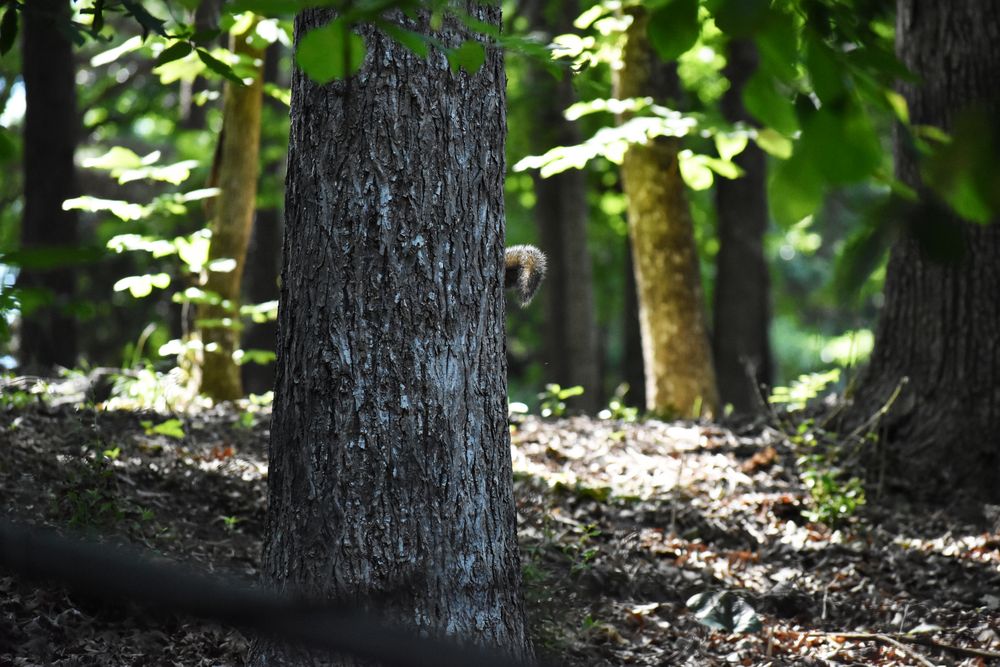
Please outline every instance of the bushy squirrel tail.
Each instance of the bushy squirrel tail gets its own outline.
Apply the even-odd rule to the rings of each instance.
[[[521,307],[527,306],[537,291],[545,275],[547,262],[545,255],[536,247],[529,245],[518,245],[507,248],[505,252],[505,288],[516,288],[519,298]]]

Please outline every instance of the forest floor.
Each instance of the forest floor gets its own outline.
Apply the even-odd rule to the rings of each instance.
[[[778,430],[759,424],[735,432],[717,425],[649,421],[632,423],[576,417],[554,421],[525,416],[511,430],[526,603],[536,651],[551,665],[1000,665],[1000,535],[995,527],[969,525],[945,513],[900,504],[878,505],[870,501],[837,530],[804,519],[809,496],[799,477],[794,446]],[[69,526],[118,542],[126,541],[207,570],[255,578],[261,546],[266,498],[267,413],[227,407],[181,416],[33,404],[13,406],[0,407],[0,515],[62,528]],[[240,631],[181,616],[152,616],[132,606],[98,601],[54,586],[44,587],[0,571],[0,665],[241,665],[250,643]],[[708,628],[686,602],[698,593],[719,594],[699,608],[719,626],[742,622],[748,633]]]

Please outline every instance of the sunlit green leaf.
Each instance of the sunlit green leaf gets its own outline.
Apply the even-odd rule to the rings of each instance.
[[[793,147],[792,141],[774,129],[768,128],[763,128],[756,133],[755,137],[755,141],[760,148],[771,155],[781,159],[787,159],[792,155]]]
[[[736,156],[744,151],[749,141],[749,137],[747,132],[741,132],[737,133],[717,133],[714,137],[716,148],[719,155],[723,160],[730,161]]]
[[[681,152],[678,156],[680,173],[685,183],[693,190],[698,191],[708,189],[714,183],[714,177],[711,169],[701,160],[696,158],[703,157],[693,155],[691,151],[687,150]]]
[[[90,60],[91,67],[99,67],[115,61],[122,56],[139,49],[143,44],[143,38],[139,36],[134,36],[127,40],[117,47],[108,50],[93,56]]]
[[[108,211],[122,220],[138,220],[144,216],[146,209],[143,205],[117,200],[108,200],[87,196],[83,196],[66,200],[62,203],[63,210],[81,210],[91,212]]]
[[[116,282],[113,287],[114,291],[122,291],[127,290],[136,298],[141,298],[149,295],[154,287],[163,289],[169,286],[170,282],[170,276],[165,273],[160,273],[156,274],[151,274],[131,276],[122,279]]]

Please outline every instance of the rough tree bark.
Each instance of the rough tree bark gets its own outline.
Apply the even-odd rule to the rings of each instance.
[[[584,386],[585,394],[573,399],[571,405],[588,413],[595,414],[603,402],[595,316],[591,260],[587,242],[586,171],[571,169],[544,179],[535,170],[533,177],[536,199],[534,214],[540,232],[542,248],[548,257],[548,268],[544,296],[546,308],[545,337],[545,380],[565,386]],[[578,145],[582,140],[577,124],[566,120],[562,112],[576,100],[569,73],[564,71],[558,80],[542,67],[534,65],[529,73],[528,86],[534,118],[530,129],[534,153],[541,153],[555,146]],[[573,0],[530,0],[524,5],[531,29],[552,36],[572,31],[572,20],[578,13],[578,3]]]
[[[270,453],[269,506],[262,572],[267,583],[348,604],[364,605],[366,599],[391,619],[432,634],[442,633],[501,648],[522,659],[531,655],[524,624],[506,405],[503,278],[505,87],[502,52],[490,48],[478,73],[452,72],[440,50],[422,58],[377,32],[364,30],[369,52],[361,71],[347,82],[318,85],[296,70],[293,77],[277,372]],[[257,643],[250,664],[304,664],[303,656],[270,643]],[[329,10],[307,10],[296,18],[296,38],[330,20]],[[496,27],[500,22],[500,7],[470,2],[463,9]],[[449,19],[435,36],[451,47],[470,34]]]
[[[57,26],[70,19],[70,4],[65,0],[33,0],[23,5],[22,63],[26,100],[24,128],[24,208],[20,241],[24,250],[40,250],[46,248],[73,248],[79,243],[76,212],[62,210],[62,202],[76,195],[74,154],[78,139],[79,121],[76,108],[75,68],[71,41]],[[47,371],[56,365],[71,367],[76,364],[77,342],[75,317],[68,311],[75,293],[75,269],[71,267],[40,269],[24,267],[18,277],[17,287],[44,290],[52,297],[49,303],[22,315],[18,356],[23,372]]]
[[[888,440],[886,468],[907,482],[916,494],[949,503],[961,494],[995,503],[1000,501],[1000,340],[1000,220],[984,226],[967,223],[939,208],[940,223],[956,226],[964,236],[964,254],[957,263],[943,264],[926,260],[917,241],[903,236],[893,247],[886,275],[885,300],[870,366],[855,394],[855,420],[871,415],[886,402],[905,378],[909,378],[883,421]],[[964,111],[976,110],[988,112],[995,138],[1000,131],[1000,48],[1000,6],[992,0],[972,0],[960,3],[938,3],[925,0],[899,0],[897,4],[897,52],[904,64],[920,76],[920,82],[901,84],[913,123],[951,128]],[[897,177],[920,192],[925,206],[934,199],[921,184],[918,158],[899,133],[895,142]]]
[[[233,400],[243,396],[240,368],[232,356],[239,346],[240,332],[235,326],[219,323],[228,320],[239,322],[240,289],[256,204],[262,96],[262,75],[259,67],[251,85],[237,86],[227,81],[224,89],[223,120],[217,182],[220,192],[212,207],[213,215],[210,225],[212,235],[208,260],[229,259],[236,261],[231,271],[208,271],[205,290],[216,294],[229,303],[199,305],[196,324],[204,349],[200,391],[215,400]],[[231,50],[258,60],[263,59],[263,51],[246,43],[249,32],[232,37]]]
[[[622,165],[623,188],[628,200],[629,225],[638,294],[646,384],[646,406],[654,413],[691,417],[717,412],[718,398],[710,348],[706,331],[704,307],[691,215],[678,163],[679,141],[671,138],[658,138],[645,145],[629,147]],[[661,99],[677,88],[675,69],[653,53],[646,34],[647,16],[642,9],[631,10],[634,20],[627,30],[621,68],[616,75],[616,95],[619,99],[650,96]]]
[[[734,160],[745,172],[740,179],[717,179],[715,192],[720,246],[716,261],[717,273],[714,294],[713,355],[721,401],[732,405],[736,412],[747,413],[760,409],[759,384],[772,382],[772,362],[769,337],[770,311],[770,276],[763,249],[763,239],[769,219],[766,189],[766,165],[764,152],[752,142]],[[742,89],[757,67],[756,48],[751,40],[735,40],[729,44],[725,73],[731,84],[722,101],[722,109],[727,121],[753,122],[741,103]]]

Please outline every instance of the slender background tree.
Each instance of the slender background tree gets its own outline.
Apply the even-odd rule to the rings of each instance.
[[[636,280],[646,382],[646,407],[654,413],[690,416],[716,412],[718,396],[706,326],[700,274],[689,205],[678,163],[678,139],[659,137],[644,145],[629,147],[622,163],[623,188],[627,198],[630,235]],[[647,14],[639,8],[632,11],[633,20],[627,31],[620,69],[617,74],[616,91],[619,99],[651,96],[661,101],[678,93],[676,69],[653,53],[647,33]]]
[[[21,223],[21,246],[25,252],[35,251],[34,260],[25,261],[18,279],[18,287],[27,290],[22,313],[19,358],[22,368],[33,371],[50,371],[57,365],[72,367],[77,363],[76,317],[72,310],[76,289],[75,269],[64,260],[54,262],[38,252],[48,249],[56,253],[74,250],[79,240],[76,211],[63,210],[63,202],[76,194],[74,156],[79,134],[79,119],[76,106],[75,65],[72,44],[68,35],[55,27],[69,20],[71,8],[67,0],[35,0],[24,5],[23,16],[22,58],[26,105],[24,128],[24,211]]]

